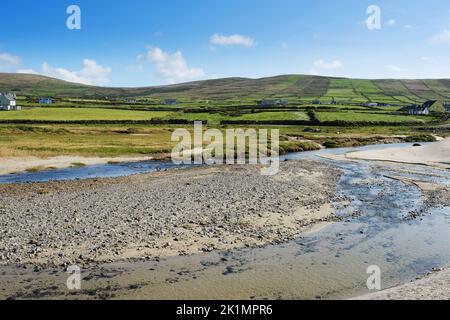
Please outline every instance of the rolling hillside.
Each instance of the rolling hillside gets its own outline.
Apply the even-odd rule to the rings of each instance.
[[[232,78],[198,81],[180,84],[154,87],[130,88],[114,88],[90,86],[73,83],[37,75],[0,73],[0,92],[6,91],[28,96],[77,97],[81,98],[106,97],[136,97],[211,99],[225,99],[240,98],[258,99],[271,97],[296,98],[307,100],[320,99],[324,102],[330,101],[334,97],[337,101],[358,103],[365,102],[408,103],[430,99],[445,101],[450,101],[450,79],[436,80],[369,80],[325,77],[304,75],[285,75],[258,79]]]

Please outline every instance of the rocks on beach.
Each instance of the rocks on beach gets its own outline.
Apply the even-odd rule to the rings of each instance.
[[[294,238],[303,226],[331,218],[331,208],[326,209],[335,195],[337,182],[342,172],[333,167],[310,161],[291,161],[282,164],[280,172],[274,176],[261,176],[259,166],[218,166],[136,175],[130,177],[8,185],[0,185],[1,198],[0,203],[0,264],[13,265],[62,266],[72,264],[89,264],[123,259],[187,254],[282,242]]]

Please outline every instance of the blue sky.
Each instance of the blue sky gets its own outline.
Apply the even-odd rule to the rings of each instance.
[[[2,1],[2,11],[10,13],[11,19],[0,19],[0,72],[31,72],[89,84],[115,86],[148,86],[210,78],[240,76],[253,78],[283,74],[312,74],[367,78],[450,78],[450,3],[446,0],[370,0],[239,0],[113,0],[39,0]],[[69,15],[65,11],[69,5],[78,5],[81,10],[81,30],[69,30],[65,24]],[[366,25],[367,7],[376,4],[381,10],[381,30],[369,30]]]

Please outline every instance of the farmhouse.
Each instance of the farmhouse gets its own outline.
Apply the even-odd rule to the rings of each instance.
[[[45,97],[41,97],[39,100],[39,104],[42,104],[51,105],[53,102],[52,98]]]
[[[437,102],[434,100],[428,100],[430,101],[426,101],[424,104],[420,105],[413,104],[413,105],[402,108],[400,111],[405,111],[412,115],[429,115],[430,113],[430,108]]]
[[[22,108],[16,105],[16,96],[15,94],[7,93],[0,93],[0,110],[8,110],[6,111],[15,110],[19,110]]]

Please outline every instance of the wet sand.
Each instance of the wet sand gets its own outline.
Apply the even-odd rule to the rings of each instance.
[[[444,168],[450,168],[450,138],[442,141],[436,142],[425,146],[393,148],[389,148],[385,149],[355,152],[348,153],[344,156],[349,159],[384,161],[426,165]]]

